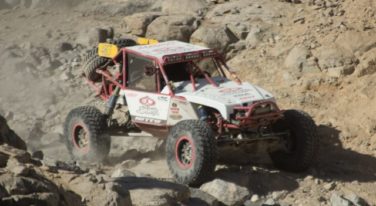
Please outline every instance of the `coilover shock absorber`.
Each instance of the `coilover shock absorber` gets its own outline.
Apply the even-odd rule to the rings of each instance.
[[[197,111],[199,118],[199,120],[204,121],[206,121],[208,118],[208,113],[205,107],[205,106],[200,105],[197,107]]]
[[[117,86],[114,91],[110,98],[109,99],[107,103],[106,108],[104,113],[109,117],[112,115],[118,99],[119,97],[120,87]]]

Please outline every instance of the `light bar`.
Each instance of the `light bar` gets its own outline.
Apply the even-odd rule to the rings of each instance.
[[[185,61],[189,61],[202,58],[211,57],[216,55],[216,52],[213,50],[204,50],[206,51],[202,51],[190,53],[175,54],[173,55],[164,56],[163,59],[164,60],[166,64],[168,64]]]

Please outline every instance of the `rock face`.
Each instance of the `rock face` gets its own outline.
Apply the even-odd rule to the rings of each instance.
[[[144,13],[137,13],[133,15],[124,17],[124,21],[125,27],[127,32],[138,36],[145,36],[146,32],[148,26],[153,20],[162,15],[161,13],[155,12],[146,12]]]
[[[156,19],[148,26],[146,36],[152,38],[162,41],[171,40],[178,40],[188,42],[191,35],[195,30],[197,26],[196,18],[192,16],[182,15],[175,15],[171,16],[162,16]]]
[[[239,40],[226,26],[212,25],[203,25],[191,35],[190,43],[202,45],[211,48],[217,49],[222,52],[226,51],[226,50],[230,44],[237,42]]]
[[[68,205],[81,205],[81,198],[77,195],[73,193],[70,193],[61,188],[55,183],[44,176],[43,172],[39,168],[40,162],[31,159],[31,155],[25,151],[8,146],[0,145],[0,155],[1,163],[0,168],[2,171],[0,175],[0,205],[45,205],[49,206]]]
[[[250,194],[247,188],[239,186],[233,183],[227,182],[220,179],[216,179],[211,182],[206,183],[201,186],[200,189],[201,190],[211,195],[221,202],[225,204],[226,205],[235,206],[239,206],[243,204],[246,200],[246,199],[250,197]]]

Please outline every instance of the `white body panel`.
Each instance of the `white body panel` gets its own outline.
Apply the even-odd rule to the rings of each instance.
[[[228,120],[231,113],[233,113],[233,106],[243,106],[243,104],[249,105],[256,101],[265,100],[275,101],[274,97],[268,92],[254,85],[247,83],[238,84],[225,78],[220,77],[216,77],[212,79],[217,83],[218,87],[215,87],[209,83],[206,79],[199,79],[196,83],[196,91],[194,91],[193,87],[190,81],[187,81],[174,83],[175,91],[174,89],[176,95],[186,98],[188,102],[197,103],[195,104],[204,105],[213,108],[217,109],[221,114],[224,119]],[[165,87],[162,92],[163,93],[168,92],[168,89]]]
[[[130,90],[122,90],[119,95],[125,95],[129,110],[133,121],[141,123],[146,123],[158,125],[164,125],[166,124],[169,111],[170,102],[171,96],[166,95]]]
[[[129,111],[133,121],[137,123],[141,123],[157,125],[174,125],[179,122],[183,120],[194,119],[198,119],[197,115],[195,111],[190,102],[186,101],[186,100],[162,94],[151,93],[132,90],[120,90],[120,96],[125,96],[128,106]],[[124,104],[122,101],[118,103]]]
[[[189,101],[182,99],[174,97],[173,97],[170,102],[169,113],[167,123],[167,125],[174,125],[179,122],[183,120],[196,119],[198,119],[197,113],[195,111],[192,105]]]
[[[176,54],[195,52],[200,51],[209,50],[208,48],[183,42],[177,41],[167,41],[162,43],[147,45],[143,45],[130,47],[126,48],[131,51],[134,51],[141,54],[154,57],[160,59],[158,60],[163,61],[163,57],[166,56]]]

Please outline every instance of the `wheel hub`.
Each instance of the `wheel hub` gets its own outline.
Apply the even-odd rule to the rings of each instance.
[[[176,159],[178,163],[179,166],[184,169],[187,169],[191,167],[194,161],[194,148],[193,144],[189,138],[184,136],[180,138],[176,144]]]
[[[75,125],[73,140],[75,144],[78,149],[86,149],[89,144],[89,140],[88,135],[86,131],[82,126],[78,125],[76,127]]]
[[[181,150],[181,154],[180,158],[184,164],[190,164],[192,157],[192,148],[190,144],[188,143],[190,142],[184,142],[184,143]]]

